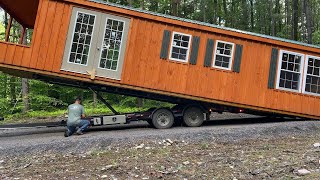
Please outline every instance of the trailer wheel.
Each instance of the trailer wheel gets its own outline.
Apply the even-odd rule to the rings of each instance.
[[[153,124],[155,128],[160,129],[166,129],[172,127],[172,126],[174,122],[174,116],[172,112],[170,110],[166,109],[159,109],[155,111],[152,117],[152,124]]]
[[[151,118],[150,120],[146,120],[151,127],[154,128],[156,127],[154,125]]]
[[[183,115],[183,120],[184,124],[190,127],[196,127],[201,126],[204,120],[204,115],[202,110],[198,107],[195,107],[193,106],[186,109]]]

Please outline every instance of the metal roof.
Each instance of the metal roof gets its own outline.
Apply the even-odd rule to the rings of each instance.
[[[265,38],[279,41],[296,44],[308,47],[316,48],[320,49],[320,46],[318,46],[301,42],[272,36],[256,33],[245,31],[240,30],[232,28],[224,27],[208,23],[182,18],[170,15],[163,14],[140,9],[127,6],[125,6],[113,3],[107,2],[100,0],[87,0],[89,1],[97,3],[120,8],[134,11],[161,17],[167,18],[180,21],[191,23],[204,26],[220,29],[230,31],[248,35],[250,35]]]

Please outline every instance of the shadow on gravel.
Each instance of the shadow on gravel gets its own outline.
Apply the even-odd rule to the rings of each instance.
[[[218,126],[239,125],[254,124],[277,123],[293,121],[313,121],[309,119],[280,118],[273,118],[259,117],[255,117],[253,118],[245,118],[223,119],[216,119],[208,121],[205,121],[202,126]],[[65,127],[61,126],[59,127],[49,128],[38,128],[24,129],[20,129],[5,131],[1,132],[1,129],[0,132],[0,137],[8,137],[19,136],[39,134],[57,133],[59,132],[63,133],[65,129]],[[143,122],[139,121],[141,122],[133,122],[129,124],[118,125],[100,126],[99,126],[92,127],[88,130],[92,132],[107,131],[117,131],[135,129],[142,128],[149,129],[153,129],[147,122]],[[179,128],[180,128],[180,126],[175,126]],[[181,127],[182,127],[184,128],[182,124]]]
[[[218,119],[207,121],[204,122],[202,126],[206,126],[227,125],[234,125],[249,124],[253,124],[272,123],[277,123],[295,121],[313,121],[309,119],[305,119],[287,118],[276,118],[260,117],[256,117],[254,118],[245,118],[227,119]]]

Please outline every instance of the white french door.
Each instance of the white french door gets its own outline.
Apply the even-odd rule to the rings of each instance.
[[[89,74],[93,77],[97,76],[120,80],[121,78],[122,68],[124,59],[130,19],[118,16],[78,8],[74,8],[71,18],[63,61],[62,63],[61,70],[69,71],[84,74]]]

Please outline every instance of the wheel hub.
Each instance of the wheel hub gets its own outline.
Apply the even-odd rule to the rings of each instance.
[[[159,114],[159,116],[157,118],[158,123],[164,126],[168,124],[169,124],[170,120],[167,114],[161,113],[163,114]]]

